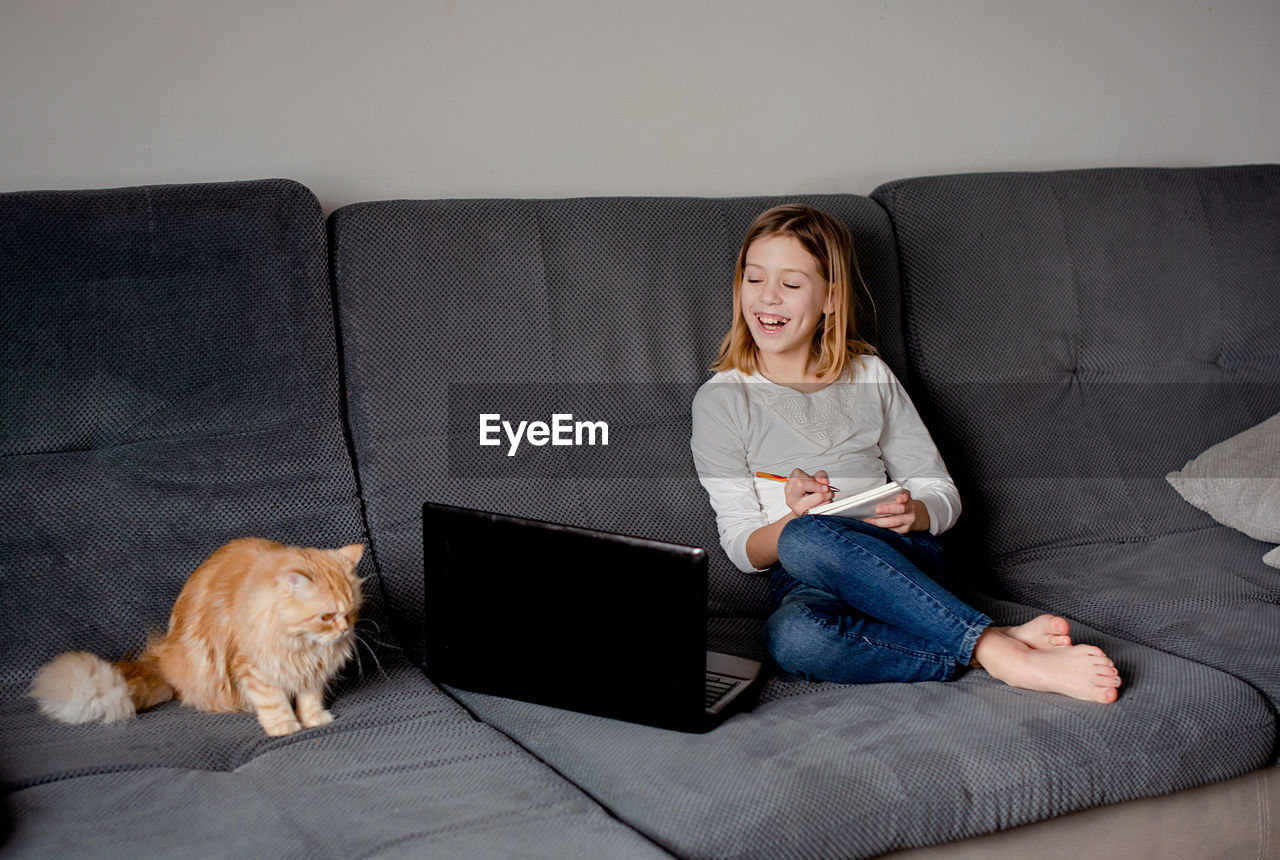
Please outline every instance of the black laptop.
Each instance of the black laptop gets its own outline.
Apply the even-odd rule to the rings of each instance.
[[[565,525],[427,502],[423,507],[426,671],[433,680],[451,686],[634,722],[687,731],[706,731],[726,717],[758,678],[759,662],[706,650],[707,557],[704,549]]]

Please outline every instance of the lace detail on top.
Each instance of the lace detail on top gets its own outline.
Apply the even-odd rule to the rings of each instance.
[[[802,393],[791,388],[764,380],[747,387],[750,396],[782,418],[796,433],[827,450],[849,436],[851,420],[857,400],[857,385],[843,379],[811,394]]]

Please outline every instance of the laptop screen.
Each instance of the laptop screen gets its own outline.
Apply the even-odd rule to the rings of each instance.
[[[702,549],[535,520],[429,503],[423,507],[426,669],[433,680],[461,688],[651,724],[677,726],[703,717],[706,649],[706,554]]]

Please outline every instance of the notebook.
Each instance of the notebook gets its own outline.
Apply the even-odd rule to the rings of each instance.
[[[806,512],[810,514],[836,515],[854,519],[863,519],[876,516],[875,508],[879,505],[892,501],[903,489],[896,481],[883,485],[861,493],[813,507]]]
[[[425,667],[430,678],[448,686],[688,732],[710,730],[742,702],[760,674],[760,662],[706,650],[707,555],[702,548],[428,502],[423,506]]]

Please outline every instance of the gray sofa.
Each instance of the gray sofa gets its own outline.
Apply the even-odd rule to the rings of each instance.
[[[727,325],[732,258],[751,218],[781,198],[382,201],[344,206],[325,219],[311,191],[289,180],[0,195],[0,294],[4,301],[0,670],[0,764],[6,856],[598,857],[1143,856],[1263,856],[1280,850],[1277,703],[1280,698],[1280,573],[1259,560],[1265,548],[1187,504],[1163,477],[1209,446],[1280,412],[1280,167],[936,176],[892,182],[866,196],[787,197],[830,210],[849,223],[876,309],[862,321],[925,415],[966,501],[960,525],[945,538],[955,587],[1003,624],[1049,610],[1071,618],[1077,640],[1101,644],[1127,679],[1119,703],[1106,707],[1008,688],[975,671],[952,683],[850,687],[809,683],[773,670],[752,708],[705,735],[672,732],[436,686],[422,670],[422,501],[436,500],[701,545],[711,550],[709,643],[759,658],[765,583],[734,571],[717,546],[712,514],[688,455],[689,402]],[[63,649],[123,656],[164,620],[186,576],[215,546],[245,534],[316,546],[368,543],[364,647],[332,692],[332,725],[269,739],[250,715],[207,715],[170,703],[123,725],[64,726],[41,717],[24,693],[37,666]],[[565,411],[610,423],[608,447],[506,451],[476,444],[480,411],[534,419]],[[477,624],[488,600],[477,560]]]

